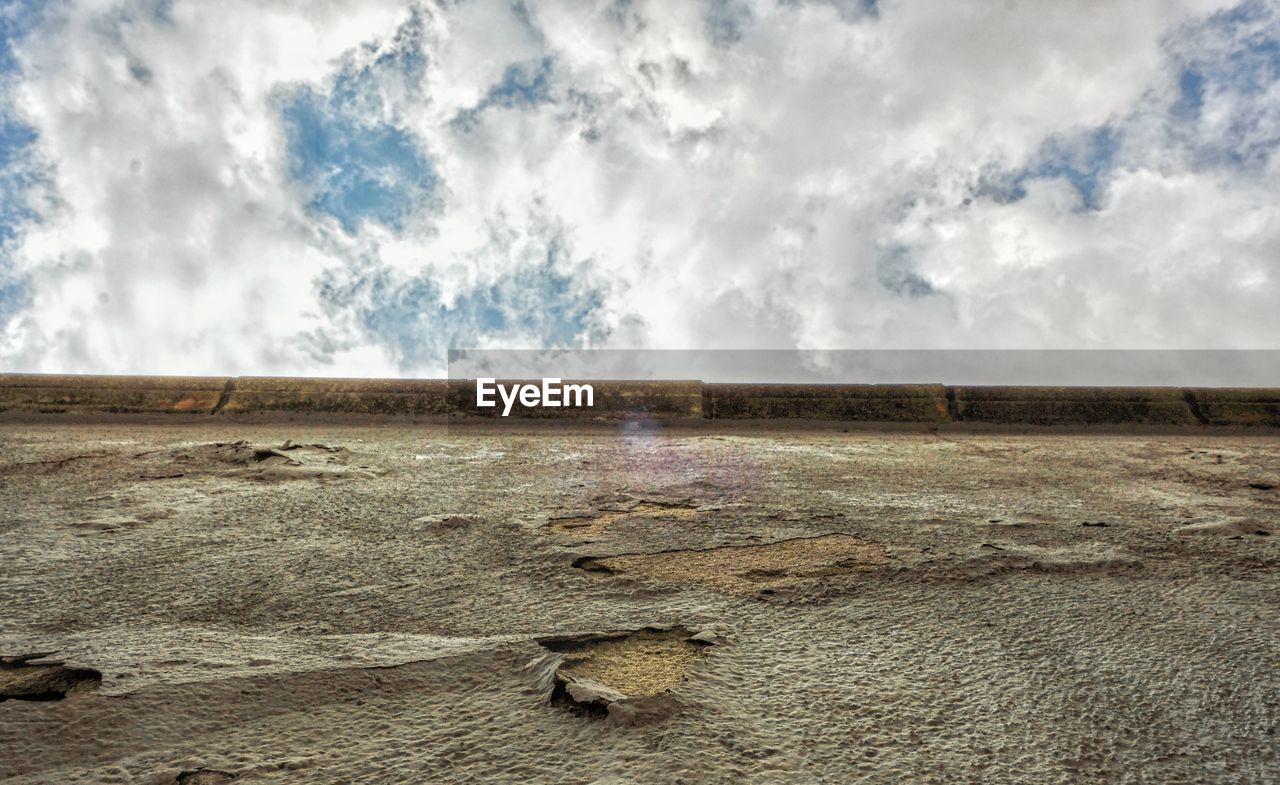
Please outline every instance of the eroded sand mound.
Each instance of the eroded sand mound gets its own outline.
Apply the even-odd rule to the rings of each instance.
[[[348,465],[348,454],[345,448],[323,444],[296,444],[289,440],[278,446],[255,444],[242,440],[237,442],[199,444],[173,449],[143,453],[133,456],[146,469],[143,478],[163,479],[202,474],[213,474],[250,480],[273,481],[308,479],[330,480],[352,478],[370,479],[377,475],[364,466],[355,467]]]
[[[1179,529],[1180,534],[1211,536],[1217,536],[1238,539],[1244,537],[1270,537],[1276,526],[1275,522],[1253,518],[1241,519],[1212,521],[1202,523],[1190,524]]]
[[[235,775],[224,771],[209,769],[198,769],[181,772],[174,780],[175,785],[219,785],[237,780]]]

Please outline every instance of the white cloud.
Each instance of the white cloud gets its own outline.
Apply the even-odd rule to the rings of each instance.
[[[1204,24],[1227,0],[1036,3],[879,2],[876,14],[857,13],[860,4],[763,0],[712,6],[683,0],[618,2],[258,3],[175,2],[165,19],[105,1],[72,3],[24,42],[14,106],[36,131],[57,200],[23,231],[10,256],[32,299],[0,338],[0,363],[13,370],[225,373],[430,374],[444,371],[443,348],[455,340],[490,346],[561,342],[572,327],[596,345],[705,348],[1275,346],[1280,239],[1275,122],[1280,93],[1275,83],[1245,94],[1211,74],[1198,115],[1170,128],[1181,68],[1196,59],[1223,64],[1259,35],[1275,35],[1275,17],[1217,26]],[[395,229],[380,225],[367,213],[354,236],[312,205],[306,185],[292,180],[283,102],[305,84],[319,94],[351,89],[359,98],[325,112],[350,111],[357,145],[362,124],[382,123],[422,147],[438,185]],[[1097,180],[1100,202],[1091,210],[1070,178],[1044,160],[1049,139],[1060,156],[1102,125],[1121,139]],[[420,45],[426,62],[420,79],[388,60]],[[985,185],[996,174],[1013,180],[1021,192],[1001,197]],[[1248,148],[1253,159],[1224,163],[1205,152]]]

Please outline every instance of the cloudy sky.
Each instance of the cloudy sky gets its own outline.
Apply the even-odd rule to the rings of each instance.
[[[971,0],[441,0],[136,0],[0,1],[0,371],[434,376],[443,373],[448,347],[768,348],[1279,348],[1280,326],[1280,2],[1220,0]]]

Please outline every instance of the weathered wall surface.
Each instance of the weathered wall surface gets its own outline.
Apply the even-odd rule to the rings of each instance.
[[[952,420],[999,424],[1062,425],[1076,426],[1096,424],[1117,425],[1128,424],[1174,426],[1199,424],[1183,390],[1176,388],[1124,387],[1118,388],[1064,387],[954,387],[948,388]]]
[[[14,411],[34,413],[168,413],[209,414],[218,407],[231,380],[224,377],[106,376],[24,374],[2,374],[0,378],[0,411]]]
[[[1267,389],[1219,388],[1198,388],[1184,390],[1189,403],[1200,422],[1211,425],[1238,425],[1280,427],[1280,390]]]
[[[799,385],[777,384],[705,384],[703,388],[703,409],[708,417],[718,419],[810,419],[848,421],[938,423],[948,420],[946,389],[943,385]]]
[[[512,408],[510,417],[519,420],[781,420],[921,424],[1025,425],[1032,426],[1280,427],[1280,389],[1107,387],[991,387],[924,385],[707,384],[697,381],[593,381],[594,405],[590,408]],[[475,405],[475,381],[319,378],[96,376],[0,374],[0,411],[15,414],[164,414],[178,416],[368,415],[418,418],[501,419],[502,407],[482,408]]]
[[[229,393],[223,406],[218,409],[219,414],[257,414],[275,412],[425,416],[446,416],[453,410],[449,396],[450,382],[441,380],[352,379],[326,378],[238,377],[228,380]]]

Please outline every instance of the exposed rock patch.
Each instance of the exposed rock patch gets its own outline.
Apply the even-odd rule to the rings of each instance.
[[[52,701],[61,700],[69,694],[94,690],[102,684],[102,674],[95,669],[66,667],[61,661],[34,662],[51,654],[47,652],[5,657],[0,656],[0,702],[10,699],[33,701]]]
[[[371,478],[376,475],[366,467],[353,467],[348,464],[349,455],[345,448],[319,444],[296,444],[289,440],[278,446],[258,445],[242,440],[237,442],[202,444],[135,455],[135,459],[145,464],[146,470],[141,476],[149,479],[170,478],[203,473],[267,482],[300,479],[332,480],[350,478]]]

